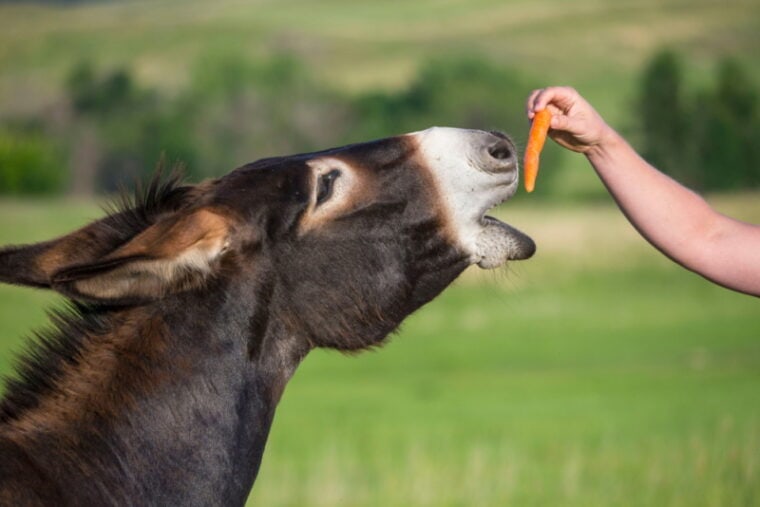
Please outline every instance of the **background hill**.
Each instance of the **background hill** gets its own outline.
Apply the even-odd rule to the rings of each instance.
[[[696,62],[695,79],[703,78],[717,58],[731,53],[746,61],[757,78],[760,68],[756,55],[760,25],[760,7],[755,1],[656,0],[622,1],[581,0],[570,3],[554,0],[422,0],[414,2],[379,0],[370,2],[290,0],[248,1],[163,0],[139,2],[89,2],[58,8],[27,2],[2,6],[0,21],[0,62],[3,97],[13,91],[14,102],[3,100],[3,107],[33,107],[54,93],[71,65],[84,58],[100,64],[133,66],[139,79],[172,90],[189,79],[188,69],[199,56],[222,51],[236,51],[254,60],[284,52],[298,56],[323,81],[343,90],[398,89],[408,84],[423,61],[460,54],[478,54],[550,83],[569,83],[585,91],[608,115],[624,104],[622,97],[633,91],[631,80],[649,56],[663,45],[681,51]]]
[[[387,0],[364,2],[330,0],[238,1],[161,0],[141,2],[12,2],[0,5],[0,123],[41,125],[50,156],[65,161],[67,176],[52,187],[72,190],[70,181],[100,175],[85,191],[112,188],[119,174],[132,176],[150,170],[159,154],[186,161],[197,176],[222,173],[235,165],[270,154],[314,149],[426,126],[432,122],[506,129],[521,143],[526,133],[521,103],[531,87],[564,83],[579,88],[616,127],[635,137],[640,134],[638,98],[642,70],[655,52],[667,47],[683,59],[684,88],[694,95],[712,84],[717,63],[729,56],[745,69],[753,83],[760,82],[760,5],[755,1],[563,1],[425,0],[414,2]],[[402,99],[395,104],[417,120],[405,122],[366,107],[366,97],[402,95],[421,80],[433,89],[446,78],[425,69],[455,65],[450,73],[459,76],[424,115]],[[107,119],[118,116],[117,128],[100,119],[91,133],[92,116],[77,108],[71,77],[82,64],[90,67],[96,84],[108,83],[109,72],[121,77],[126,94],[99,106]],[[549,148],[554,182],[543,187],[556,195],[597,195],[601,189],[579,159]],[[472,59],[492,68],[493,84],[471,91],[463,83],[477,81],[455,62]],[[133,113],[127,116],[106,107],[121,99]],[[226,89],[220,83],[238,82],[243,92]],[[442,112],[445,103],[460,101],[461,107]],[[139,135],[149,127],[160,132],[145,139]],[[244,111],[245,119],[231,118],[229,111]],[[239,95],[232,107],[228,97]],[[268,81],[274,92],[264,90]]]

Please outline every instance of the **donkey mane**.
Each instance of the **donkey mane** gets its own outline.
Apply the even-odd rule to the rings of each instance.
[[[5,389],[0,408],[0,423],[20,418],[24,412],[35,407],[41,397],[52,391],[66,364],[77,364],[86,337],[91,333],[100,333],[106,330],[106,318],[107,308],[74,302],[67,300],[62,306],[48,311],[49,323],[44,329],[33,331],[32,338],[27,341],[23,352],[15,357],[13,373],[4,375],[3,381]]]
[[[133,192],[123,189],[114,200],[105,204],[103,208],[107,215],[105,222],[112,227],[130,238],[156,222],[162,214],[176,211],[184,207],[189,200],[189,195],[194,187],[183,185],[184,173],[182,166],[176,166],[167,173],[163,168],[161,163],[146,186],[138,179]]]
[[[109,317],[117,308],[108,305],[84,303],[66,299],[60,307],[47,311],[49,321],[46,327],[32,332],[32,338],[26,341],[23,352],[15,357],[12,373],[3,375],[4,390],[0,399],[0,423],[19,418],[24,412],[37,406],[40,398],[53,390],[66,365],[76,365],[88,337],[101,335],[108,330]],[[186,205],[190,199],[193,187],[182,185],[183,171],[179,166],[166,173],[160,166],[146,185],[138,180],[133,191],[122,190],[118,196],[103,206],[107,215],[100,225],[108,229],[109,234],[119,234],[122,243],[127,241],[157,221],[163,214],[177,211]]]

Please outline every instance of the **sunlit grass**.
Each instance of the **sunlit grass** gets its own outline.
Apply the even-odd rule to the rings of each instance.
[[[501,212],[538,238],[540,256],[501,274],[468,273],[464,279],[410,319],[385,350],[349,359],[328,351],[310,355],[286,391],[251,504],[263,505],[579,505],[752,505],[760,496],[760,408],[757,395],[760,381],[760,328],[758,300],[723,290],[671,264],[638,238],[610,204],[539,208],[527,203],[519,207],[506,205]],[[760,204],[750,196],[712,199],[719,206],[749,221],[760,218]]]
[[[639,266],[626,271],[622,266],[519,287],[459,284],[414,316],[383,351],[350,359],[322,351],[309,357],[285,393],[252,503],[262,505],[747,505],[759,498],[760,408],[756,402],[760,379],[760,326],[757,300],[720,290],[689,274],[663,267]]]
[[[251,504],[271,506],[460,506],[755,505],[760,498],[760,308],[757,299],[722,290],[668,262],[637,236],[610,202],[563,206],[526,200],[505,205],[498,214],[534,236],[540,250],[534,259],[494,272],[473,271],[409,319],[383,350],[350,357],[322,350],[310,354],[289,385],[279,408]],[[0,206],[0,239],[3,243],[42,240],[78,226],[99,213],[95,205],[65,201],[1,201]],[[2,286],[0,292],[0,370],[6,371],[12,350],[19,349],[28,330],[45,322],[43,310],[52,300],[42,292]],[[747,221],[760,222],[760,200],[756,192],[711,198],[717,208]]]

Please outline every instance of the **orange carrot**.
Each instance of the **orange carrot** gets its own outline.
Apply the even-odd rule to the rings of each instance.
[[[534,189],[539,166],[540,153],[545,143],[551,120],[552,115],[546,108],[535,113],[530,130],[524,158],[524,168],[525,188],[527,192],[532,192]]]

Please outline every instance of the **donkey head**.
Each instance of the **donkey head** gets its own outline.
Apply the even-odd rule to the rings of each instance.
[[[411,312],[434,297],[471,264],[493,269],[509,260],[530,258],[536,247],[527,236],[484,213],[514,195],[519,180],[514,144],[504,134],[436,127],[421,132],[314,153],[266,159],[241,167],[224,177],[194,186],[182,186],[174,182],[154,183],[137,202],[67,236],[40,244],[6,249],[0,253],[0,281],[52,288],[75,300],[111,307],[153,304],[190,292],[201,294],[211,286],[249,286],[250,304],[260,309],[251,319],[252,332],[264,332],[272,319],[312,345],[354,350],[377,344]]]

